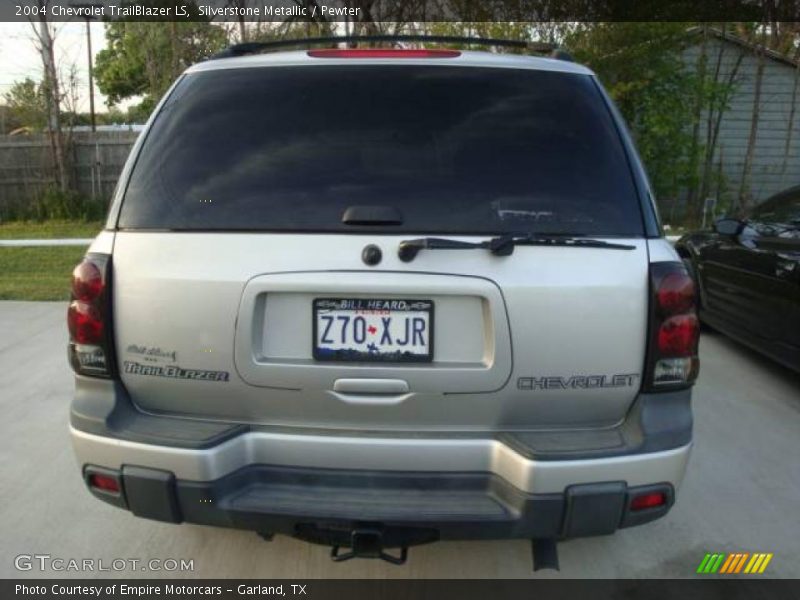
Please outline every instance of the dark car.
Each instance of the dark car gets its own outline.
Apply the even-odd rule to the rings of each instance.
[[[715,222],[713,230],[690,233],[679,239],[676,248],[695,277],[698,285],[701,321],[739,341],[750,346],[792,369],[800,371],[800,185],[775,195],[754,209],[746,220],[725,217]]]

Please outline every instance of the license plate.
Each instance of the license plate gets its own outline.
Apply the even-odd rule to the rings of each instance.
[[[313,303],[313,358],[320,361],[431,362],[433,349],[433,302],[425,300],[346,298],[316,298]]]

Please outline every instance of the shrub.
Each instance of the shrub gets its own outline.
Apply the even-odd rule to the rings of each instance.
[[[53,219],[78,220],[101,220],[105,215],[107,206],[104,201],[87,197],[73,190],[62,191],[54,187],[48,187],[39,197],[32,201],[26,202],[19,202],[7,207],[0,216],[4,220],[30,220],[41,221]]]

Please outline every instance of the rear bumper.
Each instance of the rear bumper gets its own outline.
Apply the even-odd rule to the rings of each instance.
[[[85,433],[72,427],[73,448],[81,465],[91,465],[120,470],[123,465],[138,465],[169,472],[182,481],[213,482],[254,465],[337,470],[342,469],[397,473],[411,472],[434,473],[477,473],[496,476],[524,493],[561,493],[572,484],[623,481],[632,486],[663,482],[677,487],[683,477],[690,450],[690,444],[665,451],[599,458],[551,460],[529,458],[497,439],[465,438],[387,438],[333,435],[295,434],[261,431],[244,433],[210,448],[192,449],[145,444]]]
[[[480,473],[404,473],[286,468],[262,466],[250,466],[212,482],[184,481],[165,471],[125,465],[120,471],[85,466],[84,480],[97,472],[118,478],[121,490],[118,494],[89,488],[100,499],[133,512],[136,516],[174,523],[187,522],[290,535],[329,545],[348,545],[352,532],[364,529],[380,531],[384,547],[406,546],[442,539],[567,538],[609,534],[620,528],[649,522],[666,514],[674,502],[674,487],[668,483],[629,487],[623,481],[570,485],[559,494],[525,493],[497,476]],[[664,505],[633,512],[629,508],[631,497],[652,492],[663,493]]]
[[[334,544],[347,544],[339,539],[365,523],[387,529],[385,541],[401,530],[404,543],[434,539],[573,537],[611,533],[618,528],[647,522],[667,514],[685,470],[691,447],[691,416],[688,391],[638,400],[625,423],[612,430],[546,433],[512,432],[497,434],[392,435],[250,427],[141,414],[125,401],[124,388],[116,382],[80,379],[72,412],[71,440],[86,480],[95,471],[118,478],[122,492],[115,494],[92,489],[95,496],[144,517],[173,522],[191,522],[289,534]],[[630,497],[653,490],[664,493],[664,505],[634,513],[628,510]]]

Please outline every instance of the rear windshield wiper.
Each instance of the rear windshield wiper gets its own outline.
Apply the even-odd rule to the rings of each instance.
[[[401,241],[398,250],[398,257],[404,262],[411,262],[422,249],[488,249],[494,256],[510,256],[516,245],[567,247],[616,249],[621,250],[634,250],[635,246],[608,242],[594,239],[562,236],[545,236],[533,234],[514,235],[510,234],[492,238],[478,242],[468,242],[443,238],[423,238]]]

